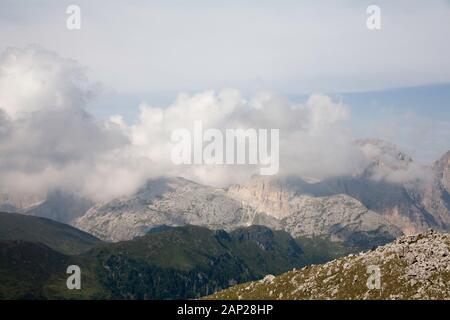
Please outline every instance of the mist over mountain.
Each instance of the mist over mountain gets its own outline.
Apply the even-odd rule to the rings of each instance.
[[[76,195],[94,202],[103,202],[135,194],[148,180],[167,177],[182,177],[203,184],[223,188],[236,184],[246,183],[260,168],[255,165],[229,166],[219,165],[175,166],[171,160],[172,143],[171,138],[172,131],[181,127],[192,131],[193,121],[201,121],[204,127],[222,130],[229,128],[275,128],[280,130],[280,175],[295,176],[310,180],[321,180],[335,177],[360,175],[377,155],[384,166],[371,173],[373,179],[401,183],[427,178],[427,173],[417,164],[389,155],[394,150],[386,144],[354,144],[356,138],[350,130],[352,118],[351,107],[325,94],[312,94],[304,102],[294,103],[281,94],[263,91],[247,96],[237,89],[210,90],[193,94],[183,93],[166,106],[156,106],[142,102],[137,119],[130,124],[118,113],[105,120],[98,120],[88,110],[95,96],[102,93],[101,86],[88,78],[86,68],[75,60],[62,57],[39,46],[35,45],[22,48],[9,48],[3,51],[0,58],[0,162],[0,199],[17,199],[1,203],[23,209],[45,200],[53,191]]]
[[[358,141],[359,145],[372,152],[372,162],[360,174],[310,181],[294,176],[262,177],[256,175],[245,184],[233,185],[226,189],[209,187],[181,178],[162,179],[150,181],[135,195],[96,205],[74,222],[76,226],[103,239],[116,241],[130,239],[160,225],[178,225],[193,224],[215,229],[232,230],[239,227],[255,224],[264,225],[274,229],[287,231],[294,237],[311,237],[320,236],[366,248],[387,243],[401,235],[422,232],[432,228],[443,231],[450,230],[449,218],[448,175],[449,170],[448,153],[431,167],[418,166],[409,157],[390,144],[375,140],[371,141]]]
[[[348,165],[352,170],[338,174],[327,173],[325,164],[322,178],[314,174],[304,175],[284,169],[275,177],[244,176],[251,172],[244,168],[245,174],[238,180],[244,180],[239,184],[232,184],[224,188],[210,186],[183,178],[166,176],[147,180],[132,194],[115,197],[111,200],[93,200],[81,193],[66,188],[47,192],[43,189],[38,195],[16,192],[3,193],[0,204],[5,210],[50,218],[73,225],[108,241],[130,240],[162,225],[179,226],[191,224],[214,229],[233,230],[240,227],[257,224],[288,232],[294,237],[325,237],[364,248],[389,242],[402,234],[411,234],[433,228],[443,231],[450,230],[449,195],[449,153],[430,166],[419,164],[393,144],[380,140],[353,140],[350,145],[358,156],[358,162],[349,161]],[[335,109],[330,100],[314,100],[310,106],[295,112],[311,112],[311,122],[305,124],[308,132],[316,134],[322,130],[319,113],[321,103],[325,103],[323,111]],[[257,110],[279,102],[273,101],[271,95],[259,99]],[[198,96],[190,101],[193,108],[206,97]],[[166,113],[177,112],[181,105],[175,104]],[[205,105],[207,109],[213,102],[206,100]],[[139,181],[144,177],[138,169]],[[341,110],[345,116],[345,107],[340,106]],[[113,169],[110,173],[112,179],[115,175]],[[326,155],[331,161],[336,159]],[[208,96],[214,101],[214,95]],[[209,169],[203,173],[211,173]]]

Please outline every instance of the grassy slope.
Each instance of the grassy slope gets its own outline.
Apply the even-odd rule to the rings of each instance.
[[[49,219],[29,216],[12,213],[0,213],[0,240],[4,241],[13,240],[20,240],[44,244],[55,250],[65,254],[78,254],[88,250],[96,245],[101,244],[100,240],[89,234],[65,224],[59,223]]]

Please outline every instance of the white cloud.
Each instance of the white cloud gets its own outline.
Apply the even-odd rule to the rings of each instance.
[[[415,184],[418,186],[424,186],[424,183],[431,182],[432,174],[430,166],[425,166],[413,161],[413,159],[403,152],[396,146],[383,140],[364,140],[358,142],[360,149],[367,159],[371,159],[373,165],[369,168],[372,179],[378,181],[385,181],[396,184]]]
[[[13,120],[24,118],[36,111],[80,110],[92,97],[96,89],[94,84],[88,82],[85,75],[85,69],[74,60],[62,58],[53,53],[43,50],[38,46],[28,46],[26,50],[14,48],[9,48],[4,51],[0,59],[0,108]]]
[[[349,117],[349,108],[343,104],[334,102],[327,96],[318,94],[312,95],[304,105],[292,105],[284,98],[273,93],[262,93],[249,100],[244,99],[238,90],[227,89],[218,92],[210,91],[192,95],[181,94],[174,103],[166,108],[158,108],[145,105],[141,105],[139,121],[128,129],[132,144],[139,156],[147,157],[162,166],[166,163],[167,172],[174,175],[180,175],[200,181],[204,183],[222,186],[233,182],[244,181],[259,170],[254,166],[185,166],[175,167],[171,165],[170,152],[173,145],[170,141],[171,134],[174,129],[183,128],[192,130],[195,121],[201,121],[204,128],[231,129],[280,129],[280,145],[281,173],[286,174],[295,174],[312,178],[322,178],[335,175],[352,174],[361,170],[365,162],[361,152],[352,144],[352,137],[346,129],[344,123]]]
[[[179,128],[191,129],[195,121],[201,121],[205,128],[230,129],[280,129],[280,174],[292,174],[314,179],[359,173],[366,167],[370,158],[353,143],[353,137],[347,125],[351,117],[349,107],[325,95],[314,94],[303,104],[292,104],[284,97],[272,92],[262,92],[248,99],[235,89],[226,89],[218,91],[206,91],[195,94],[180,94],[174,102],[166,107],[149,106],[144,102],[140,107],[139,117],[135,124],[127,125],[118,114],[103,124],[98,122],[87,112],[87,105],[98,87],[88,81],[84,68],[74,61],[62,58],[39,47],[34,46],[23,49],[9,49],[4,52],[0,60],[0,192],[42,193],[55,189],[65,189],[81,193],[96,200],[105,200],[134,192],[148,178],[160,176],[183,176],[203,183],[220,186],[243,181],[259,171],[257,166],[206,166],[202,165],[186,166],[176,166],[171,163],[172,131]],[[404,173],[395,173],[389,177],[401,183],[411,172],[408,167]]]
[[[6,192],[36,193],[58,188],[68,188],[80,191],[84,183],[85,176],[102,156],[127,144],[127,139],[118,126],[98,123],[85,109],[96,88],[87,81],[83,68],[74,61],[62,58],[37,46],[31,46],[24,49],[11,48],[2,53],[0,60],[0,159],[1,191]]]

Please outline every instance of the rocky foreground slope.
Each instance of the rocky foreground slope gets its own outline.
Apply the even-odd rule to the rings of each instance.
[[[208,299],[450,299],[450,235],[431,231],[421,234],[402,237],[392,243],[368,252],[349,256],[321,265],[315,265],[291,271],[276,277],[269,275],[262,280],[236,286],[210,296]]]

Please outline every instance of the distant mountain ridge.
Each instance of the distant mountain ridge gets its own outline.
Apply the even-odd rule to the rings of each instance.
[[[70,224],[107,241],[130,240],[162,225],[177,226],[192,224],[213,229],[231,230],[251,225],[264,225],[272,229],[288,231],[293,237],[314,237],[321,236],[333,240],[361,245],[365,248],[389,242],[402,234],[410,234],[425,231],[431,228],[442,231],[450,230],[450,185],[449,152],[429,167],[417,165],[408,155],[400,151],[396,146],[380,140],[362,140],[354,142],[369,161],[364,171],[345,176],[328,178],[318,181],[308,181],[296,176],[255,177],[240,185],[233,185],[226,189],[214,188],[181,178],[162,178],[149,181],[134,194],[103,203],[93,203],[75,194],[55,191],[39,201],[29,197],[12,197],[0,199],[0,203],[10,211],[14,210],[10,203],[29,205],[19,211],[25,214],[46,217]]]
[[[94,204],[94,202],[78,194],[61,190],[54,190],[44,194],[29,195],[13,194],[0,194],[0,212],[21,213],[28,215],[47,218],[64,223],[72,223],[75,219],[84,215]]]
[[[65,223],[71,223],[78,218],[84,215],[94,204],[94,202],[78,195],[71,193],[56,190],[48,194],[45,200],[38,203],[25,209],[21,210],[24,214],[35,216],[48,218],[54,220]]]
[[[251,225],[251,209],[243,207],[241,203],[227,196],[224,190],[203,185],[181,178],[163,178],[147,182],[135,195],[117,199],[104,204],[99,204],[90,209],[87,213],[75,222],[75,226],[106,240],[116,241],[127,240],[144,234],[153,228],[161,225],[178,226],[189,224],[202,226],[214,229],[221,229],[230,230],[234,228]]]
[[[160,225],[198,225],[213,229],[229,230],[254,224],[267,226],[273,229],[287,231],[294,237],[311,237],[320,236],[329,237],[333,240],[357,244],[363,248],[385,244],[402,235],[425,231],[431,228],[442,231],[450,230],[450,197],[448,192],[449,180],[449,152],[431,167],[417,166],[409,157],[394,146],[379,140],[357,141],[357,143],[372,161],[363,172],[352,176],[334,177],[311,183],[295,176],[254,177],[244,185],[232,185],[226,190],[209,187],[181,178],[166,178],[150,181],[135,194],[92,207],[85,215],[75,221],[74,225],[103,239],[115,241],[129,239],[144,234],[149,230]]]
[[[231,230],[241,227],[252,225],[264,225],[270,228],[289,232],[293,237],[310,236],[331,236],[334,240],[345,241],[350,240],[354,232],[371,239],[369,235],[374,233],[382,244],[391,241],[402,232],[381,216],[374,212],[367,209],[356,200],[345,195],[336,195],[328,197],[316,197],[305,195],[296,196],[292,199],[286,200],[284,194],[279,201],[286,201],[290,207],[289,216],[279,220],[270,210],[262,211],[257,207],[236,196],[234,189],[222,190],[200,185],[181,178],[166,178],[150,182],[135,195],[112,201],[106,204],[93,207],[82,217],[76,221],[75,226],[106,240],[114,241],[131,239],[144,234],[153,228],[162,225],[169,225],[176,226],[189,224],[202,226],[213,229],[220,229]]]

